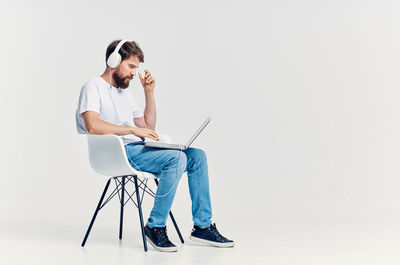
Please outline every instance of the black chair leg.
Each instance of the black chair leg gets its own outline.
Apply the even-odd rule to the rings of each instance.
[[[95,220],[104,198],[108,189],[111,180],[110,178],[107,182],[107,183],[102,194],[99,202],[97,206],[94,214],[92,218],[89,226],[82,243],[81,246],[84,247],[86,243],[87,239],[89,235]]]
[[[120,216],[120,222],[119,237],[120,241],[122,239],[123,227],[123,219],[124,207],[124,203],[125,185],[125,178],[127,177],[122,177],[122,182],[121,187],[122,185],[121,192],[121,199]]]
[[[178,226],[172,213],[172,211],[170,211],[169,214],[170,217],[176,230],[182,244],[183,242],[184,244],[184,240],[182,236]],[[155,179],[156,184],[158,187],[158,181],[159,180]]]
[[[179,229],[174,217],[172,213],[172,212],[171,210],[169,214],[175,228],[180,239],[181,243],[184,243],[184,240]]]
[[[147,247],[147,243],[145,238],[144,229],[143,219],[141,203],[140,198],[138,184],[137,180],[137,176],[136,175],[132,177],[134,177],[135,187],[136,195],[137,199],[137,203],[139,214],[140,221],[141,227],[142,237],[144,248],[144,249],[147,253],[148,248]]]

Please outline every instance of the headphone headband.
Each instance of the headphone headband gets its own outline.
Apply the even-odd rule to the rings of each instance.
[[[109,57],[106,62],[108,67],[114,68],[118,67],[119,63],[120,65],[121,59],[122,59],[120,54],[119,53],[120,48],[124,45],[123,44],[129,41],[124,39],[120,41],[113,52],[109,55]]]
[[[119,53],[120,48],[122,47],[124,43],[128,41],[128,40],[123,39],[123,40],[120,41],[113,52],[114,53]]]

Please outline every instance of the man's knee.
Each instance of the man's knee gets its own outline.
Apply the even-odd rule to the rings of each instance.
[[[200,161],[206,161],[207,158],[206,155],[205,151],[201,149],[195,148],[190,148],[190,150],[187,150],[190,152],[190,156],[194,158],[195,160]]]

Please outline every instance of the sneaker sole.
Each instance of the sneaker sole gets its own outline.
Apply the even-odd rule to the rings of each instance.
[[[146,235],[146,241],[150,243],[155,249],[161,252],[177,252],[178,248],[176,246],[174,247],[162,247],[156,246]]]
[[[192,236],[188,237],[193,241],[206,244],[209,245],[217,247],[225,248],[234,247],[234,242],[230,242],[224,243],[216,242],[207,240]]]

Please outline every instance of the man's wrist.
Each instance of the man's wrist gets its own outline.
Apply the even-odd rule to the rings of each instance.
[[[154,96],[154,91],[151,91],[145,90],[144,94],[145,92],[145,96]]]

